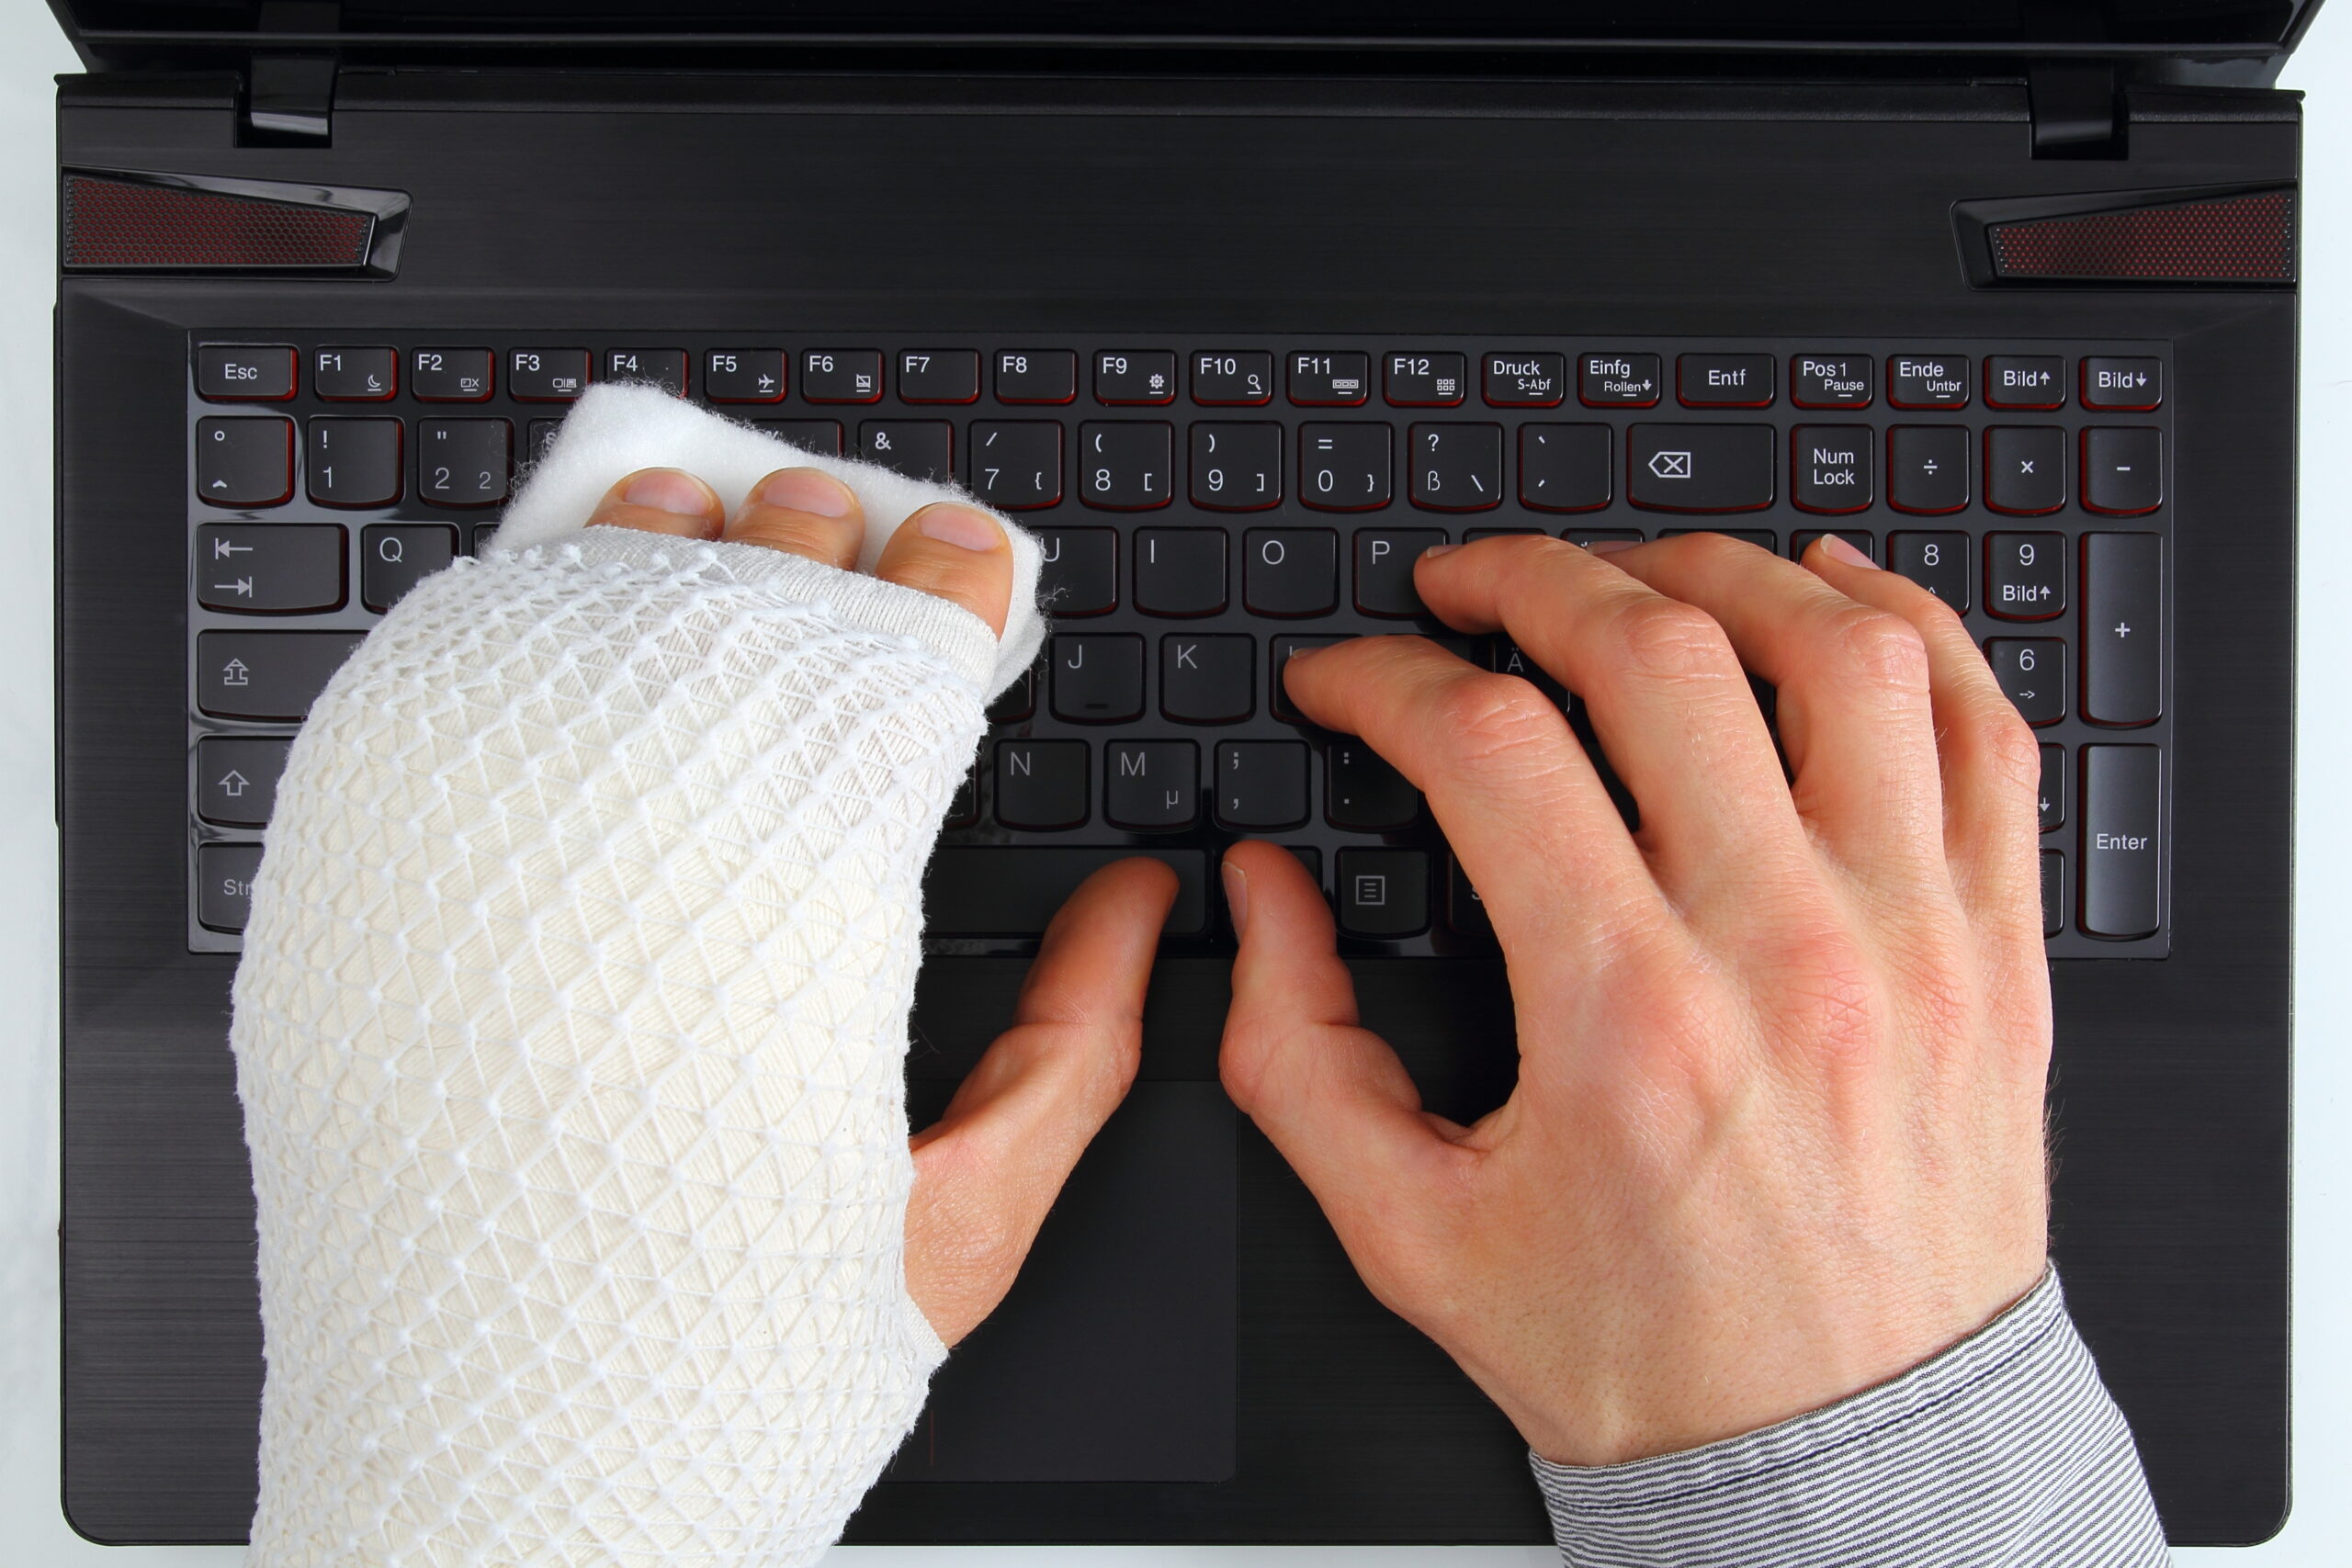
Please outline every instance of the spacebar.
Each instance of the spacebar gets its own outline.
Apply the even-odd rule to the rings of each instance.
[[[1032,936],[1041,934],[1070,892],[1092,872],[1115,861],[1141,853],[1163,861],[1177,872],[1181,886],[1163,930],[1166,935],[1197,934],[1206,928],[1205,852],[1196,850],[1137,851],[1111,848],[998,846],[944,846],[936,851],[926,873],[924,887],[925,935],[933,937]]]

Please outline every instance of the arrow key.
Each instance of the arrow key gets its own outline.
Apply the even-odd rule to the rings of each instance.
[[[2068,685],[2065,643],[2057,638],[1997,638],[1987,642],[1986,652],[1998,683],[2029,725],[2038,728],[2056,723],[2066,717]]]
[[[345,592],[345,530],[337,525],[259,525],[202,526],[198,532],[193,567],[197,601],[206,609],[239,614],[301,614],[334,610],[343,604]]]
[[[279,778],[287,759],[291,738],[208,737],[198,741],[195,756],[194,792],[197,814],[205,821],[223,826],[257,829],[266,826],[271,816]]]

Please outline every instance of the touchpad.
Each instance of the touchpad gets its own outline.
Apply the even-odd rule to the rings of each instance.
[[[924,1416],[886,1474],[893,1482],[1217,1482],[1235,1472],[1237,1112],[1217,1083],[1139,1082],[1088,1151],[1049,1216],[1010,1295],[952,1354],[933,1381]],[[910,1110],[919,1125],[941,1110],[953,1085],[910,1084]]]

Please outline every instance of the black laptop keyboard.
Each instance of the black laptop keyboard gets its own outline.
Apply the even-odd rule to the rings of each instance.
[[[223,330],[190,339],[189,945],[234,952],[287,740],[330,673],[373,623],[424,575],[483,547],[519,477],[585,385],[607,379],[654,382],[803,446],[957,482],[1039,533],[1055,627],[1038,668],[993,705],[991,734],[955,805],[925,890],[934,952],[1022,952],[1078,879],[1122,853],[1157,853],[1180,873],[1171,951],[1229,948],[1213,871],[1217,846],[1246,835],[1290,843],[1323,882],[1351,952],[1405,956],[1493,952],[1485,914],[1417,793],[1359,741],[1317,731],[1287,705],[1275,673],[1292,649],[1356,635],[1421,631],[1491,669],[1523,670],[1508,641],[1458,637],[1420,611],[1410,564],[1424,547],[1499,532],[1545,532],[1580,542],[1717,529],[1789,556],[1832,530],[1963,610],[2012,698],[2042,735],[2044,923],[2053,955],[2153,957],[2166,949],[2170,403],[2161,346],[2077,342],[1837,342],[1106,335],[1095,340],[824,333],[594,332],[289,334]]]

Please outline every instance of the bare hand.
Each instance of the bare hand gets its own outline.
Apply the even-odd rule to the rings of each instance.
[[[1551,538],[1496,537],[1420,560],[1416,581],[1432,610],[1464,632],[1504,632],[1580,698],[1642,818],[1629,835],[1564,716],[1527,682],[1480,671],[1419,637],[1358,638],[1294,660],[1288,690],[1317,723],[1363,738],[1422,789],[1495,921],[1517,1004],[1521,1068],[1510,1102],[1466,1129],[1426,1112],[1394,1053],[1362,1027],[1323,897],[1288,852],[1260,842],[1227,856],[1227,898],[1244,930],[1222,1060],[1227,1089],[1310,1185],[1373,1292],[1452,1353],[1547,1459],[1592,1465],[1685,1450],[1806,1412],[1897,1375],[1978,1328],[2036,1283],[2047,1245],[2041,1106],[2051,1029],[2036,857],[2037,748],[1959,620],[1919,587],[1817,547],[1800,566],[1717,535],[1690,535],[1600,558]],[[1785,774],[1745,672],[1775,684]]]

